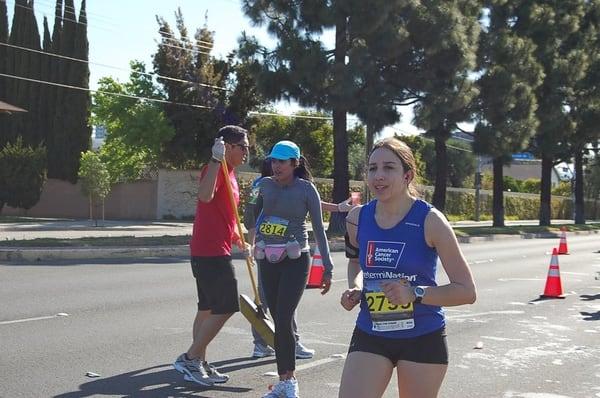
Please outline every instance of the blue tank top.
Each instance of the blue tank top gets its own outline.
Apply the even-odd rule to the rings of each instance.
[[[375,219],[376,200],[369,202],[360,211],[357,235],[360,257],[360,264],[363,275],[363,289],[357,323],[357,327],[368,334],[396,338],[409,338],[423,335],[439,329],[445,325],[444,313],[441,307],[422,304],[411,304],[403,307],[390,304],[381,291],[381,283],[385,281],[405,279],[413,286],[436,286],[437,252],[426,243],[424,230],[425,218],[433,206],[423,200],[417,199],[403,219],[393,228],[383,229],[378,226]]]

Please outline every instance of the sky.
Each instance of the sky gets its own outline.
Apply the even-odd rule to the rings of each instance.
[[[257,37],[261,43],[273,42],[264,28],[252,26],[248,18],[243,15],[240,0],[87,0],[88,31],[90,70],[90,88],[94,90],[100,77],[111,76],[123,82],[128,80],[129,61],[136,59],[145,62],[148,71],[152,71],[152,55],[156,50],[159,37],[156,15],[163,17],[173,28],[175,21],[174,12],[180,7],[190,36],[207,22],[208,29],[215,32],[213,55],[223,59],[229,52],[237,47],[237,41],[242,31]],[[41,35],[43,33],[43,17],[47,16],[51,30],[53,25],[55,0],[35,0],[35,11]],[[417,129],[409,123],[412,117],[411,112],[406,112],[401,123],[385,130],[381,136],[391,135],[395,132],[416,134]],[[277,103],[276,108],[279,113],[288,114],[301,110],[296,103]],[[9,23],[11,23],[15,0],[6,0],[9,14]],[[81,0],[75,0],[75,8],[78,16]],[[111,68],[97,64],[109,65]]]

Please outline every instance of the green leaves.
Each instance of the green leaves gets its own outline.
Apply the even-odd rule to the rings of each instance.
[[[39,201],[43,186],[46,180],[46,150],[43,146],[33,147],[24,145],[22,137],[18,136],[15,143],[7,143],[0,151],[0,210],[5,203],[12,207],[28,209],[32,207]]]
[[[129,81],[123,84],[109,77],[100,79],[98,92],[94,94],[93,117],[93,124],[107,127],[108,134],[105,143],[100,152],[100,156],[110,172],[110,178],[113,183],[140,178],[145,170],[159,168],[161,155],[165,142],[169,141],[176,133],[164,114],[159,104],[151,101],[110,95],[101,92],[115,93],[148,98],[161,99],[161,94],[152,81],[151,77],[145,74],[145,65],[137,60],[130,63],[132,70]]]

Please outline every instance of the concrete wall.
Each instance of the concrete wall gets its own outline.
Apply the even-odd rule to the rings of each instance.
[[[195,214],[197,198],[199,170],[187,170],[183,171],[175,170],[160,170],[158,174],[157,189],[157,202],[156,211],[154,216],[156,219],[171,218],[175,218],[179,219],[184,218],[193,218]]]
[[[89,199],[81,193],[80,184],[73,184],[60,180],[49,179],[45,185],[39,202],[32,208],[27,211],[6,206],[2,210],[3,215],[42,217],[72,218],[85,219],[89,217]],[[156,191],[157,181],[148,180],[114,185],[105,202],[105,219],[154,219],[156,215]],[[94,207],[97,217],[101,219],[101,203]]]

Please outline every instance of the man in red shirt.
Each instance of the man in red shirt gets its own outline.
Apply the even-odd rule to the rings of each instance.
[[[233,243],[246,253],[250,250],[242,245],[239,235],[241,231],[236,231],[236,219],[230,201],[221,160],[226,160],[235,201],[239,204],[239,189],[233,170],[247,160],[249,145],[246,129],[236,126],[225,126],[219,130],[212,149],[212,158],[202,170],[199,182],[198,199],[192,237],[190,244],[192,272],[196,280],[198,296],[198,309],[193,326],[193,342],[187,352],[179,356],[173,365],[175,369],[184,374],[184,379],[205,386],[226,382],[230,377],[221,373],[206,361],[206,348],[233,314],[239,310],[237,283],[231,258],[231,248]]]

